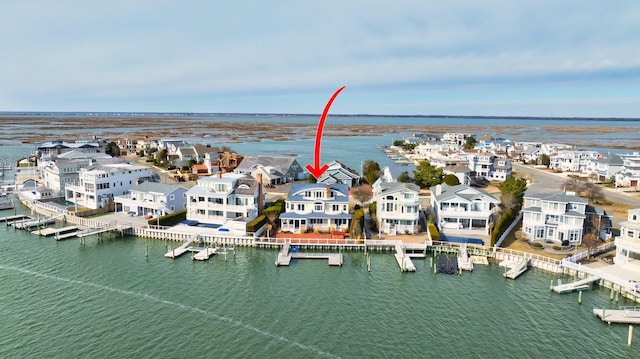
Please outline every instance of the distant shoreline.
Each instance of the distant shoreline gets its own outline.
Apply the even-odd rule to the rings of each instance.
[[[176,118],[203,117],[211,116],[231,118],[238,117],[319,117],[321,114],[287,113],[218,113],[172,112],[98,112],[35,111],[0,111],[0,118],[7,117],[13,118],[18,117],[61,117],[65,116],[74,117],[157,117]],[[614,117],[572,117],[538,116],[472,115],[403,115],[381,114],[331,114],[332,117],[349,118],[441,118],[464,119],[486,119],[519,120],[558,120],[581,121],[626,121],[635,122],[640,121],[640,118]]]

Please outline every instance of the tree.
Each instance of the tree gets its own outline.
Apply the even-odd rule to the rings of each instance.
[[[411,181],[411,179],[407,171],[404,171],[398,175],[397,180],[398,182],[405,183],[410,183]]]
[[[475,146],[477,142],[475,138],[476,137],[471,136],[469,137],[467,137],[465,143],[464,148],[467,149],[473,149]]]
[[[371,186],[365,184],[357,187],[352,187],[351,192],[352,197],[362,204],[369,201],[373,196],[373,194]]]
[[[541,164],[548,168],[550,164],[550,157],[546,154],[542,154],[540,158],[540,164]]]
[[[419,164],[414,172],[414,182],[421,188],[428,188],[436,185],[442,183],[443,173],[442,168],[437,168],[428,162],[424,161]]]
[[[562,189],[565,191],[570,191],[574,192],[579,195],[583,193],[587,188],[587,181],[580,179],[572,177],[569,177],[567,180],[561,183]]]
[[[588,182],[584,191],[585,194],[591,203],[596,203],[601,200],[604,199],[604,196],[602,188],[596,184],[589,182]]]
[[[380,167],[378,163],[372,160],[366,160],[363,164],[363,176],[367,182],[371,185],[379,178],[380,174]]]
[[[155,160],[155,164],[159,166],[161,166],[165,163],[164,162],[168,160],[168,153],[167,149],[162,149],[156,153]]]
[[[460,183],[459,178],[455,175],[450,173],[450,174],[445,175],[443,178],[443,183],[448,184],[446,185],[452,186],[459,185]]]
[[[106,154],[110,155],[113,157],[119,157],[120,155],[120,149],[116,143],[114,142],[110,142],[105,150]]]
[[[512,176],[505,180],[499,187],[501,194],[500,201],[501,199],[501,204],[504,209],[512,209],[517,214],[522,207],[524,196],[526,189],[527,185],[527,181],[523,178],[517,178]]]

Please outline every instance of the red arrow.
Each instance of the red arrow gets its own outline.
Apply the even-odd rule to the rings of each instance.
[[[319,179],[322,175],[328,168],[327,164],[320,166],[320,154],[322,134],[325,120],[329,110],[333,102],[338,95],[346,86],[342,86],[334,93],[327,103],[321,116],[317,129],[316,137],[315,141],[314,158],[314,167],[307,163],[306,168],[316,179]]]

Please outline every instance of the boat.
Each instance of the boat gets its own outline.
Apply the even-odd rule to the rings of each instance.
[[[6,209],[10,209],[14,208],[14,202],[13,204],[12,194],[6,192],[2,192],[1,194],[0,192],[0,210]]]

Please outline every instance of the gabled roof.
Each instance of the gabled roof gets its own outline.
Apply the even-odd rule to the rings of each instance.
[[[454,164],[456,165],[449,165],[443,168],[443,171],[447,172],[458,173],[468,173],[473,171],[466,165],[459,163]]]
[[[187,189],[186,188],[178,185],[165,184],[156,182],[150,182],[146,181],[132,187],[130,191],[142,192],[149,193],[157,193],[165,195],[171,194],[173,192],[182,188],[186,193]]]
[[[483,190],[477,188],[473,188],[463,184],[452,186],[441,184],[436,187],[431,187],[432,196],[435,196],[436,201],[439,202],[454,198],[459,198],[470,202],[479,199],[498,204],[500,201]],[[441,190],[439,195],[437,189],[438,186],[439,186]]]
[[[246,156],[243,160],[237,168],[236,166],[236,170],[242,172],[252,172],[257,166],[261,165],[265,167],[273,167],[278,171],[282,173],[287,173],[294,164],[297,164],[297,160],[293,157],[283,157],[261,156]]]
[[[258,184],[257,183],[254,179],[242,178],[243,179],[239,179],[237,183],[237,187],[234,189],[234,193],[238,195],[248,195],[252,196],[256,193]]]
[[[380,184],[381,195],[393,193],[398,192],[403,192],[409,190],[418,193],[420,192],[420,188],[416,185],[411,183],[393,182],[384,182]]]
[[[543,193],[525,194],[524,199],[528,198],[537,199],[544,201],[566,203],[577,203],[586,204],[588,203],[588,199],[574,195],[568,195],[564,192],[555,192],[553,193]]]

